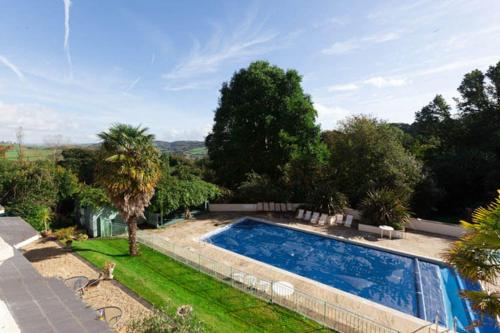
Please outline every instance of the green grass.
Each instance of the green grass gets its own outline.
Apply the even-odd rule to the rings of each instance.
[[[196,148],[190,149],[187,153],[192,156],[198,158],[204,157],[207,153],[207,149],[204,147],[198,147]]]
[[[176,261],[146,246],[140,246],[140,257],[128,257],[128,244],[126,240],[120,239],[100,239],[73,243],[73,249],[87,260],[101,269],[106,261],[112,261],[117,264],[114,275],[117,280],[157,307],[168,305],[178,306],[185,304],[192,305],[198,318],[204,322],[210,332],[234,333],[239,332],[331,332],[312,320],[307,319],[298,314],[277,305],[271,304],[256,298]]]
[[[53,148],[35,147],[23,147],[24,153],[26,160],[36,160],[45,159],[53,156],[54,150]],[[12,145],[14,146],[6,152],[6,159],[11,160],[18,160],[18,149],[16,145]]]

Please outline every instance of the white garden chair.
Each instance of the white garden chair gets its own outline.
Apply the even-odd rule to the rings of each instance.
[[[313,212],[312,216],[310,220],[311,223],[314,224],[318,223],[319,217],[321,215],[317,212]]]
[[[326,214],[321,214],[320,218],[319,216],[318,224],[321,225],[325,225],[327,221],[328,215]]]
[[[344,224],[345,226],[350,228],[352,226],[353,216],[351,215],[347,215],[346,218],[346,220]]]
[[[311,219],[311,216],[312,212],[310,211],[305,211],[305,214],[304,215],[303,220],[308,221],[312,220]]]
[[[303,209],[299,209],[297,214],[296,219],[303,219],[304,217],[304,211]]]

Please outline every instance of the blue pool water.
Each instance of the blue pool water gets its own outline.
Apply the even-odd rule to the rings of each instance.
[[[454,317],[458,319],[460,331],[471,322],[471,315],[466,304],[459,296],[460,285],[466,283],[477,288],[476,284],[462,281],[453,270],[441,265],[409,256],[401,255],[352,243],[246,218],[205,238],[206,241],[220,247],[308,278],[390,307],[408,314],[433,322],[438,314],[440,323],[445,326],[450,326]],[[492,326],[491,331],[487,328],[474,331],[478,333],[499,332]]]

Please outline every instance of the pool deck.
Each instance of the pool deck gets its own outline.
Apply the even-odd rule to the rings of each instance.
[[[367,317],[379,323],[395,329],[401,332],[430,332],[430,327],[423,328],[425,321],[314,281],[280,269],[231,252],[198,240],[204,235],[232,223],[245,216],[261,218],[273,222],[308,231],[339,237],[373,246],[382,247],[387,249],[440,260],[440,255],[454,239],[430,234],[407,232],[405,239],[382,239],[377,235],[363,232],[341,226],[321,226],[308,224],[292,219],[286,219],[267,214],[223,213],[211,213],[200,217],[196,220],[175,224],[159,230],[141,230],[139,235],[151,239],[164,240],[195,251],[199,251],[206,257],[253,275],[261,279],[290,282],[294,285],[295,289]]]

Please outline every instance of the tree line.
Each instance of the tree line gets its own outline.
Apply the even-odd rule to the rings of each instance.
[[[304,92],[301,86],[301,76],[294,70],[284,70],[263,61],[258,61],[235,73],[229,82],[224,83],[220,92],[219,104],[215,112],[213,129],[206,139],[208,154],[206,178],[230,191],[231,195],[224,199],[231,201],[289,201],[304,202],[324,208],[345,200],[352,207],[362,207],[371,197],[387,201],[390,196],[414,214],[422,217],[458,221],[458,217],[465,217],[475,208],[492,199],[500,182],[500,62],[488,68],[485,73],[475,70],[465,75],[458,89],[455,112],[442,96],[438,95],[427,105],[415,113],[413,124],[395,124],[364,115],[356,115],[343,120],[335,130],[322,131],[316,121],[316,113],[311,97]]]

